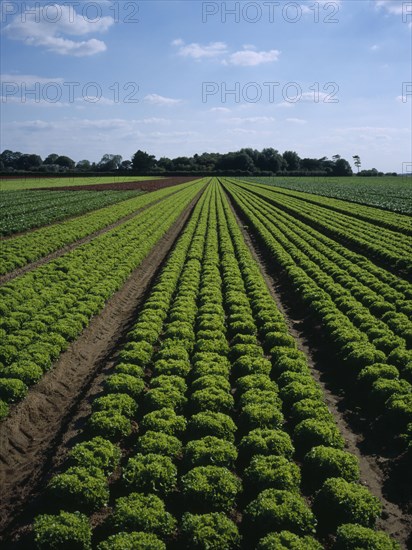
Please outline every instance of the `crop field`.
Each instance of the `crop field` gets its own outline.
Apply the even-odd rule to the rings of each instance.
[[[249,178],[249,181],[283,188],[298,191],[354,202],[406,214],[412,214],[411,192],[412,181],[410,177],[402,176],[385,176],[383,177],[366,177],[358,178],[355,186],[352,178],[309,177],[301,178],[290,177],[286,178],[277,177]]]
[[[398,181],[386,196],[378,182],[344,184],[231,178],[175,178],[150,189],[92,191],[87,180],[77,184],[83,190],[44,190],[19,187],[17,179],[1,192],[0,306],[0,546],[8,549],[73,550],[406,550],[412,542],[411,470],[412,446],[412,224],[408,208],[412,200],[412,192]]]

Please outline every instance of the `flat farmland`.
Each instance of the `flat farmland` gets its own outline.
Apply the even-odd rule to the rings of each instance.
[[[47,177],[42,176],[36,177],[31,176],[26,178],[14,177],[9,178],[5,176],[0,179],[0,188],[2,191],[11,190],[34,189],[49,187],[57,188],[69,186],[97,185],[101,184],[143,181],[148,181],[162,179],[161,177],[143,176],[126,176],[122,177],[116,176],[100,176],[92,177],[88,176],[82,177],[55,177],[51,176]]]
[[[0,539],[7,550],[40,549],[267,550],[271,549],[318,550],[405,550],[411,544],[412,516],[410,481],[412,449],[412,225],[408,209],[412,196],[409,188],[393,177],[386,196],[379,182],[350,183],[282,179],[208,178],[113,181],[62,180],[55,187],[2,180],[2,228],[0,276],[0,484]]]

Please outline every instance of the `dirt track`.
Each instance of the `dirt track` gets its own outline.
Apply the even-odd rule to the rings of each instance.
[[[37,191],[47,190],[60,191],[79,191],[83,190],[92,191],[106,191],[110,190],[119,191],[133,190],[152,191],[192,181],[198,178],[192,177],[185,177],[176,177],[153,180],[118,182],[99,184],[78,185],[59,187],[48,187],[36,188]]]
[[[101,313],[95,317],[79,338],[61,356],[54,368],[31,390],[26,398],[12,410],[10,416],[0,424],[0,484],[2,488],[0,495],[0,533],[5,534],[7,530],[17,527],[19,515],[23,512],[29,501],[34,498],[42,483],[47,476],[54,457],[59,454],[59,449],[74,416],[84,404],[96,378],[132,324],[144,296],[189,217],[197,201],[198,196],[153,249],[138,268],[132,274],[124,286],[110,299]]]

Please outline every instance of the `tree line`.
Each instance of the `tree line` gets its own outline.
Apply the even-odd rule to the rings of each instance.
[[[226,153],[204,153],[191,156],[181,156],[174,158],[162,157],[158,159],[153,155],[141,150],[137,151],[130,160],[123,160],[122,155],[104,154],[98,163],[84,159],[76,162],[68,156],[52,153],[43,160],[38,154],[25,154],[5,149],[0,155],[0,173],[41,173],[46,174],[85,173],[122,173],[152,175],[193,175],[252,175],[261,176],[284,175],[298,176],[302,175],[343,177],[354,175],[350,163],[338,154],[329,159],[325,157],[319,158],[302,158],[294,151],[286,151],[282,154],[274,148],[265,148],[260,151],[250,148],[243,148],[238,151]],[[379,176],[384,174],[375,169],[361,170],[361,160],[359,155],[353,155],[354,163],[360,176]]]

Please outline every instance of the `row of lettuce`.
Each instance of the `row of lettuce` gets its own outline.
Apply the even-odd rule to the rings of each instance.
[[[383,227],[408,235],[412,235],[412,221],[409,216],[396,213],[358,204],[350,203],[344,200],[342,200],[320,196],[316,194],[312,194],[310,190],[305,191],[305,186],[301,184],[301,188],[298,192],[287,188],[276,187],[276,189],[270,188],[277,193],[303,200],[305,202],[323,207],[333,211],[339,212],[358,219],[366,221],[379,227]],[[268,185],[260,185],[264,189],[268,189]],[[257,186],[260,184],[256,183],[253,185]]]
[[[335,240],[356,251],[379,262],[396,273],[403,272],[409,279],[412,275],[412,248],[410,236],[384,227],[380,227],[351,215],[330,210],[329,208],[306,201],[303,197],[298,198],[286,195],[283,191],[279,192],[275,189],[264,186],[253,186],[247,183],[233,182],[263,198],[268,202],[291,214],[295,218],[316,229]]]
[[[182,189],[185,189],[198,181],[163,189],[122,201],[121,203],[97,210],[85,215],[81,216],[50,226],[41,228],[32,232],[8,239],[2,242],[0,253],[0,276],[9,273],[16,269],[24,266],[75,242],[107,227],[128,216],[132,215],[141,209],[157,202]],[[72,196],[82,192],[71,192]],[[121,195],[125,192],[115,192]],[[101,192],[94,193],[100,196]],[[37,194],[43,192],[33,192]]]
[[[167,548],[187,548],[193,550],[269,549],[280,548],[322,550],[322,540],[331,536],[335,549],[374,548],[378,550],[398,550],[399,544],[373,527],[381,513],[381,505],[359,481],[359,468],[356,457],[344,450],[345,443],[306,362],[268,290],[257,265],[249,251],[220,187],[213,182],[202,196],[190,220],[163,269],[117,357],[117,363],[103,384],[101,394],[92,402],[92,411],[83,428],[82,441],[74,446],[62,471],[51,478],[45,490],[45,503],[55,512],[38,514],[33,523],[35,545],[41,549],[77,548],[161,550]]]
[[[356,380],[359,404],[369,416],[385,428],[386,440],[394,435],[399,436],[405,446],[410,445],[412,423],[412,332],[410,318],[412,289],[410,284],[378,267],[368,260],[345,250],[341,246],[294,219],[253,193],[227,180],[224,185],[239,210],[259,237],[270,256],[284,272],[294,292],[321,325],[341,362],[341,372],[347,380]]]
[[[248,178],[247,181],[264,184],[269,186],[303,192],[359,204],[398,214],[408,215],[412,214],[410,182],[408,176],[401,177],[392,177],[364,178],[360,179],[356,178],[311,177],[285,178],[278,177],[274,178]]]
[[[179,217],[205,185],[206,181],[199,180],[196,184],[184,187],[174,195],[148,207],[137,216],[66,254],[0,287],[1,305],[0,335],[2,343],[0,347],[0,417],[8,416],[8,403],[14,403],[24,398],[30,386],[40,380],[45,372],[51,368],[59,356],[89,323],[91,318],[101,310],[112,295],[121,288],[134,269],[141,263],[153,247]],[[151,195],[143,195],[143,200]]]
[[[121,202],[138,195],[140,191],[126,191],[122,192],[110,191],[95,192],[91,191],[80,191],[75,193],[66,191],[1,191],[0,196],[0,236],[10,235],[59,221],[72,216],[77,216],[93,210]]]

